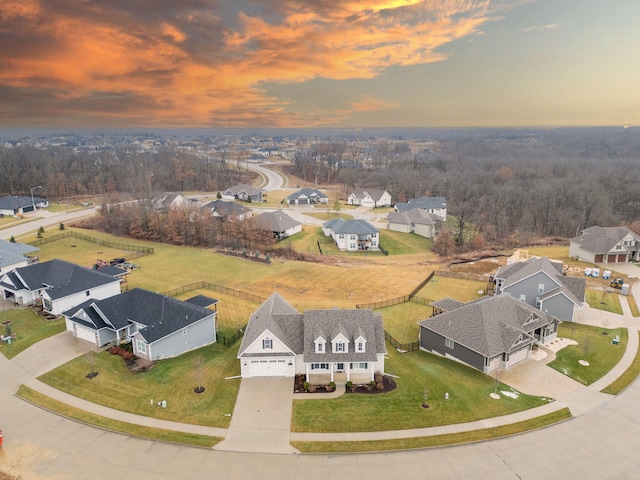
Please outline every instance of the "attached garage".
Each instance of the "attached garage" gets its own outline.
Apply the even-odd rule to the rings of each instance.
[[[596,254],[595,257],[595,263],[602,263],[603,261],[604,255],[600,254]]]
[[[608,255],[607,256],[607,263],[615,263],[617,258],[617,255],[615,254],[610,254]]]
[[[73,332],[75,337],[88,341],[95,344],[96,342],[96,332],[93,330],[80,325],[74,323],[73,328]]]
[[[618,254],[618,257],[617,262],[619,263],[623,263],[628,261],[627,256],[627,254]]]
[[[287,376],[287,359],[262,359],[251,359],[250,364],[249,375],[250,377]]]
[[[512,366],[528,358],[529,354],[529,345],[517,351],[513,352],[509,354],[508,362],[508,366]]]

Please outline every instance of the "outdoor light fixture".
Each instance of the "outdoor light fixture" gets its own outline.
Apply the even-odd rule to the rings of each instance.
[[[39,189],[43,187],[40,185],[38,186],[32,187],[30,188],[32,203],[32,205],[34,213],[35,213],[36,209],[35,204],[33,192],[35,189]]]

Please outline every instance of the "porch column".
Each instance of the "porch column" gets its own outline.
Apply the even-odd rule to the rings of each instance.
[[[331,369],[330,374],[330,381],[333,382],[334,380],[334,371],[337,363],[333,362],[329,365],[331,366],[330,369]]]
[[[306,371],[305,378],[306,376],[306,381],[309,382],[309,371],[310,365],[309,363],[305,363]]]
[[[346,364],[346,371],[347,375],[346,378],[347,382],[350,381],[350,364],[348,361]]]

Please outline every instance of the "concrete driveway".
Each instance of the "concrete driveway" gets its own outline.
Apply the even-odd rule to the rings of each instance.
[[[293,396],[293,377],[288,378],[272,377],[255,377],[242,379],[231,422],[224,441],[218,444],[214,449],[219,450],[242,452],[292,454],[299,452],[290,445],[290,434]]]

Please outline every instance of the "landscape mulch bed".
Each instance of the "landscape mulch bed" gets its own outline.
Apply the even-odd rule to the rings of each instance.
[[[383,376],[383,380],[384,390],[379,390],[375,387],[371,387],[367,384],[361,385],[355,384],[350,388],[346,388],[346,393],[369,394],[378,394],[390,392],[396,389],[397,385],[394,379],[388,376]],[[309,391],[305,392],[304,387],[305,379],[305,375],[297,375],[294,384],[294,393],[306,393],[311,395],[329,393],[325,387],[325,385],[315,385],[317,389],[313,392]]]

